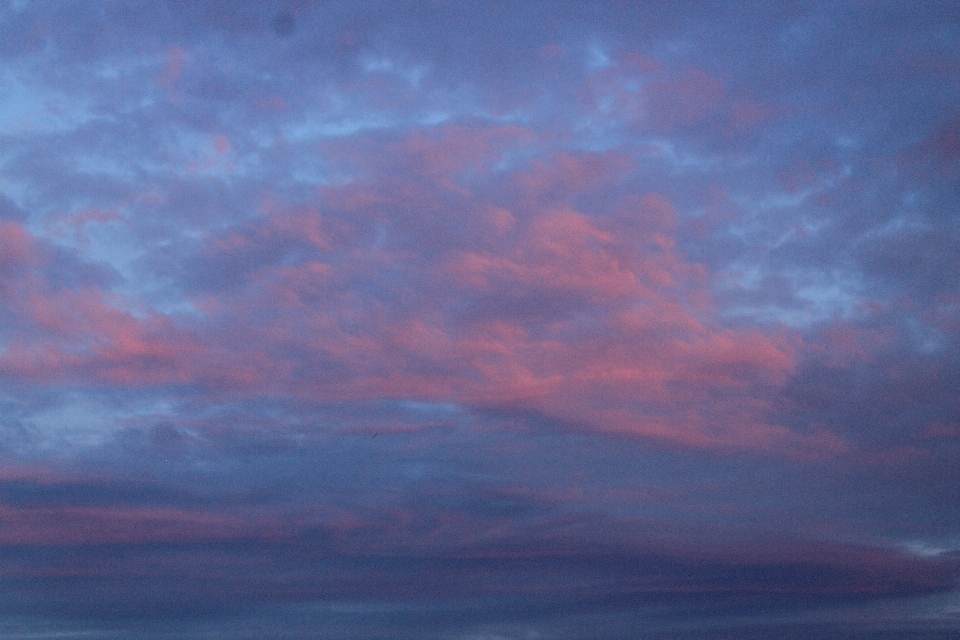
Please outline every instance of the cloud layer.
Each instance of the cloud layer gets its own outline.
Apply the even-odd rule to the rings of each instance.
[[[0,636],[131,633],[149,637],[534,638],[723,637],[726,632],[850,638],[854,630],[934,638],[956,632],[960,502],[960,288],[952,275],[960,264],[958,25],[948,3],[856,3],[729,6],[721,4],[395,2],[102,3],[0,3],[0,607]]]

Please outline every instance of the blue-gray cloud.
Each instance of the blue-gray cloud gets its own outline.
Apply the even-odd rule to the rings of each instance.
[[[960,190],[960,25],[950,2],[720,3],[357,1],[289,2],[0,2],[0,634],[186,637],[627,638],[644,629],[651,637],[827,637],[946,637],[956,631],[960,353]]]

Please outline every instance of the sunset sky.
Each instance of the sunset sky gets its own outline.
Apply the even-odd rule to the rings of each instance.
[[[953,0],[717,1],[670,0],[144,1],[0,0],[0,638],[437,640],[944,639],[960,635],[960,12]]]

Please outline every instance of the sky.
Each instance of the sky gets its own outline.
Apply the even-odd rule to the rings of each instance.
[[[0,638],[567,640],[825,638],[940,640],[960,637],[960,13],[953,1],[432,0],[0,1]]]

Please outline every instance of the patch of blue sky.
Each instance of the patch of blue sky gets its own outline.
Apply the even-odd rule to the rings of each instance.
[[[826,220],[808,220],[802,222],[796,226],[787,230],[776,240],[770,245],[770,249],[773,250],[797,240],[803,239],[807,239],[819,233],[830,226],[830,221]]]
[[[861,290],[860,277],[847,273],[824,274],[818,271],[814,273],[815,281],[798,285],[795,290],[796,296],[806,304],[802,315],[804,324],[836,317],[847,318],[854,317],[864,300]],[[797,280],[805,279],[806,274],[797,276]]]
[[[491,167],[494,172],[509,173],[524,165],[532,159],[543,154],[539,150],[535,151],[531,150],[526,153],[514,150],[511,150],[501,154],[500,159]]]
[[[790,302],[782,305],[772,301],[759,289],[770,272],[757,265],[740,265],[727,271],[717,289],[720,294],[737,290],[760,293],[755,304],[740,302],[728,305],[721,311],[724,317],[732,319],[751,319],[761,324],[780,323],[798,329],[817,323],[836,318],[850,319],[856,316],[864,301],[863,287],[860,276],[849,272],[802,269],[777,272],[777,276],[786,281]]]
[[[379,131],[385,131],[412,125],[419,127],[434,127],[450,121],[454,116],[450,112],[439,110],[429,110],[408,119],[395,114],[375,113],[360,115],[329,116],[321,113],[314,113],[299,121],[284,123],[280,128],[282,138],[290,145],[307,145],[321,142],[326,139],[335,139]],[[331,182],[344,182],[352,179],[353,175],[344,173],[331,174],[325,164],[312,161],[312,154],[297,154],[296,165],[291,175],[294,181],[312,184],[327,184]]]
[[[960,552],[960,535],[950,538],[936,540],[922,539],[911,540],[903,542],[899,545],[909,553],[923,557],[935,557]]]
[[[8,68],[0,72],[0,135],[14,136],[27,134],[32,135],[70,131],[98,117],[92,109],[90,103],[76,96],[52,90],[24,81],[22,76],[29,74],[28,69],[17,70]]]
[[[149,257],[152,251],[167,248],[179,242],[194,240],[206,236],[206,230],[184,229],[177,238],[171,237],[157,241],[152,249],[138,245],[138,240],[126,232],[114,236],[117,242],[109,242],[110,235],[104,234],[82,250],[82,255],[89,260],[109,264],[120,276],[120,281],[112,286],[111,291],[119,297],[113,300],[112,305],[138,319],[146,319],[159,314],[174,318],[202,319],[204,315],[190,299],[184,297],[172,278],[146,273],[140,267],[140,263]]]
[[[593,72],[598,72],[612,65],[613,63],[604,46],[600,44],[593,44],[587,49],[584,61],[586,68]]]
[[[732,201],[746,210],[759,214],[766,214],[772,211],[784,209],[794,209],[807,205],[812,198],[837,187],[837,178],[822,178],[815,183],[802,189],[789,191],[779,190],[758,194],[753,190],[735,192],[731,196]],[[844,176],[848,176],[851,172],[850,167],[842,167],[840,173]],[[754,162],[764,162],[762,156],[757,156],[749,161]]]
[[[166,148],[161,152],[142,154],[132,157],[121,149],[107,150],[103,152],[95,152],[83,146],[70,153],[62,153],[61,156],[72,170],[79,174],[99,177],[134,186],[150,178],[178,178],[202,176],[226,178],[246,177],[259,162],[259,156],[255,154],[240,155],[232,152],[217,153],[214,136],[179,129],[170,131],[166,137]]]
[[[189,301],[181,299],[172,299],[168,296],[157,296],[156,299],[150,299],[150,309],[153,314],[161,314],[172,317],[185,317],[199,319],[205,317],[203,312],[198,309],[195,304]],[[130,315],[137,315],[135,312]]]
[[[310,142],[316,142],[328,138],[340,138],[368,131],[390,129],[398,124],[395,119],[382,114],[372,114],[365,116],[324,117],[320,114],[316,114],[300,122],[284,124],[281,128],[284,138],[291,143]]]
[[[33,4],[32,0],[7,0],[5,4],[7,5],[6,7],[0,6],[0,15],[4,15],[18,12],[26,8],[31,4]]]
[[[908,215],[899,215],[894,217],[881,226],[871,229],[863,238],[869,238],[879,236],[892,236],[917,233],[926,233],[936,230],[933,225],[917,212],[912,212]]]
[[[430,70],[429,66],[424,64],[416,65],[402,65],[389,58],[383,57],[368,57],[362,61],[362,68],[368,73],[375,73],[392,75],[400,78],[404,80],[414,89],[420,89],[423,80],[428,74]]]
[[[417,123],[422,126],[429,127],[437,126],[446,123],[452,119],[452,114],[447,112],[439,111],[429,111],[420,116],[417,120]]]
[[[838,148],[845,149],[854,149],[860,145],[859,139],[855,137],[848,135],[839,135],[835,140],[835,144]]]
[[[624,141],[622,128],[620,124],[612,122],[608,115],[603,114],[596,116],[586,116],[578,118],[572,129],[573,136],[579,149],[584,151],[600,153],[621,147]]]
[[[172,131],[169,138],[173,161],[161,164],[151,164],[151,168],[159,173],[181,177],[217,177],[225,180],[232,178],[244,178],[253,173],[252,168],[260,163],[258,154],[248,156],[239,155],[231,149],[221,151],[217,149],[216,136],[209,134],[180,129]]]
[[[117,432],[136,424],[156,422],[169,417],[174,409],[167,399],[141,397],[126,399],[114,397],[100,397],[90,392],[68,391],[60,393],[57,398],[43,406],[33,408],[22,420],[22,424],[38,436],[34,444],[36,454],[75,452],[79,453],[106,444],[112,440]]]
[[[912,209],[920,206],[924,199],[925,193],[918,190],[912,190],[902,193],[900,201],[902,207]]]
[[[745,213],[735,223],[729,224],[725,229],[725,233],[751,243],[763,246],[765,250],[774,250],[795,241],[808,240],[813,236],[819,234],[830,225],[829,221],[815,216],[809,211],[811,199],[827,190],[831,185],[820,183],[795,192],[776,191],[757,196],[751,196],[742,191],[734,191],[730,196],[730,201]],[[749,164],[752,160],[745,160],[743,164]]]
[[[121,278],[112,288],[113,292],[139,301],[147,284],[136,271],[136,264],[147,253],[125,219],[125,207],[119,207],[112,211],[118,218],[75,222],[70,218],[79,212],[57,217],[32,216],[24,226],[35,236],[48,241],[57,246],[75,251],[83,260],[112,268]],[[137,317],[145,317],[151,313],[148,309],[135,308],[124,309]]]
[[[71,154],[64,153],[59,156],[65,160],[69,158],[69,165],[75,172],[92,176],[101,176],[115,179],[121,182],[133,183],[138,180],[143,173],[160,173],[166,167],[162,163],[150,161],[142,156],[137,159],[135,164],[126,159],[113,155],[93,154],[78,150]]]
[[[28,182],[17,180],[12,180],[3,175],[3,159],[2,152],[0,152],[0,193],[15,204],[20,210],[29,212],[30,208],[31,196],[33,190]]]
[[[903,322],[908,335],[916,352],[926,355],[931,355],[946,348],[950,343],[950,339],[942,332],[928,325],[913,317],[906,317]]]
[[[795,208],[801,206],[813,195],[821,191],[818,188],[810,187],[805,189],[794,192],[780,192],[758,199],[754,199],[748,204],[758,212],[764,212],[776,209]]]
[[[288,178],[289,182],[307,185],[317,186],[321,186],[333,183],[347,183],[353,180],[354,176],[351,174],[340,172],[331,174],[322,162],[317,161],[313,162],[300,162],[289,171]]]
[[[734,168],[743,162],[722,157],[694,152],[671,140],[628,135],[623,129],[622,125],[606,124],[612,121],[606,117],[587,117],[580,120],[574,130],[578,134],[574,148],[581,151],[596,153],[623,149],[630,146],[641,146],[644,150],[643,156],[645,160],[665,165],[671,170],[680,173],[692,172],[703,173],[723,168]]]
[[[156,81],[165,68],[170,62],[168,53],[148,55],[129,55],[119,56],[113,56],[91,64],[88,68],[88,78],[94,78],[108,82],[126,82],[130,83],[125,94],[132,99],[141,100],[149,96],[153,99],[165,88]],[[183,50],[182,54],[186,60],[189,53]],[[116,88],[121,89],[123,85],[117,84]]]
[[[86,259],[96,262],[105,263],[123,273],[131,262],[139,258],[143,252],[137,245],[138,240],[132,233],[122,217],[115,220],[105,220],[78,224],[72,229],[65,225],[52,231],[50,225],[44,225],[46,233],[40,233],[57,244],[74,249]]]
[[[412,400],[404,400],[397,402],[397,406],[402,410],[423,416],[432,417],[459,417],[465,414],[465,410],[457,404],[444,402],[427,402]]]
[[[665,160],[672,167],[686,171],[690,170],[702,172],[709,171],[719,168],[722,162],[724,167],[729,168],[734,164],[725,159],[694,153],[669,140],[663,139],[640,139],[639,142],[659,151],[659,157]]]

